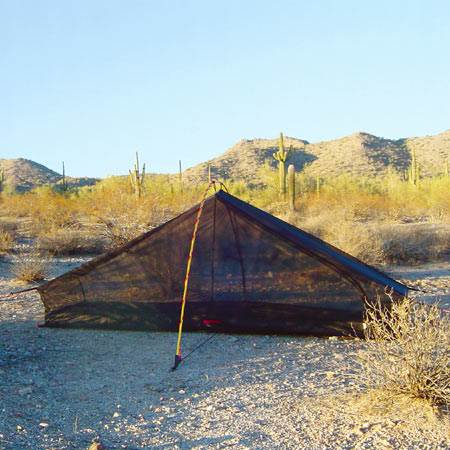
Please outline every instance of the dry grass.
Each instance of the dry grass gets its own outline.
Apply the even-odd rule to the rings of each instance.
[[[108,243],[109,247],[112,248],[120,247],[129,241],[152,228],[152,225],[148,224],[144,224],[137,220],[133,219],[128,216],[123,216],[119,217],[112,217],[107,219],[99,218],[98,230]]]
[[[343,207],[339,209],[328,208],[316,214],[305,217],[300,213],[291,214],[280,217],[319,237],[352,255],[370,264],[397,263],[419,263],[444,259],[450,254],[450,226],[446,224],[424,223],[400,223],[371,220],[361,220],[353,210]]]
[[[370,263],[413,261],[419,262],[441,257],[446,255],[445,236],[430,228],[416,229],[421,232],[416,240],[413,229],[399,226],[405,223],[450,224],[450,177],[439,177],[422,180],[417,187],[402,181],[395,173],[384,177],[353,177],[343,176],[321,181],[320,194],[315,191],[315,180],[302,173],[297,178],[297,212],[288,216],[289,221],[321,237],[348,252]],[[127,177],[113,177],[103,180],[93,187],[88,187],[64,194],[55,192],[49,188],[40,188],[26,194],[5,196],[2,201],[2,214],[20,220],[22,234],[40,240],[42,246],[57,254],[66,254],[78,251],[91,253],[104,239],[110,248],[122,244],[129,239],[164,222],[180,213],[199,201],[205,185],[184,185],[182,190],[174,177],[148,175],[143,198],[138,199],[132,194]],[[230,192],[255,205],[283,218],[287,217],[287,204],[279,198],[276,186],[276,173],[269,167],[265,167],[267,187],[251,188],[240,182],[226,182]],[[88,235],[97,237],[88,240],[81,235],[86,228]],[[81,230],[77,237],[77,232],[68,230]]]
[[[16,236],[19,226],[17,219],[13,217],[11,217],[7,218],[4,217],[0,218],[0,231],[5,231],[11,234],[12,236]]]
[[[368,390],[379,389],[386,397],[404,396],[414,399],[424,399],[432,405],[442,405],[448,409],[450,405],[450,317],[436,305],[425,305],[406,298],[400,301],[393,301],[390,297],[387,301],[368,302],[365,323],[366,348],[359,353],[359,364],[361,370],[357,376],[361,384]]]
[[[6,231],[0,230],[0,254],[9,252],[13,247],[14,245],[14,238],[12,234],[10,232]]]
[[[85,254],[97,254],[105,251],[106,245],[105,241],[101,236],[97,235],[90,230],[84,229],[72,229],[67,227],[63,227],[47,231],[45,235],[39,236],[37,240],[37,246],[43,251],[55,256]]]
[[[354,256],[359,258],[368,263],[380,263],[384,261],[382,242],[376,224],[356,221],[353,214],[343,209],[338,210],[328,209],[319,214],[305,218],[300,215],[291,215],[286,217],[287,220],[297,226],[319,237],[333,245]]]
[[[115,248],[124,244],[130,240],[135,238],[141,234],[167,221],[181,211],[176,212],[169,209],[163,208],[157,206],[148,211],[142,208],[137,208],[133,211],[129,211],[116,215],[111,213],[106,216],[96,216],[96,223],[90,225],[91,229],[103,239],[107,244],[109,248]]]
[[[13,264],[12,271],[17,281],[28,283],[40,282],[46,278],[48,274],[48,263],[49,261],[48,256],[37,249],[35,249],[29,253],[24,253],[20,255],[18,260]]]
[[[381,243],[384,262],[391,263],[417,263],[437,260],[447,257],[450,253],[450,227],[445,225],[427,224],[395,224],[391,225],[383,225],[378,228],[378,238]]]

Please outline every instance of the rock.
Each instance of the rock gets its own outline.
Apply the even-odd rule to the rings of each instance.
[[[41,428],[47,428],[49,425],[49,423],[45,422],[40,422],[39,425]]]
[[[105,448],[100,442],[96,441],[92,442],[90,446],[89,446],[87,450],[106,450],[106,446]]]
[[[27,386],[27,387],[22,388],[18,390],[19,395],[24,395],[31,394],[33,392],[33,388],[31,386]]]

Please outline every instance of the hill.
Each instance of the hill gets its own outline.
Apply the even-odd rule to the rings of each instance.
[[[390,169],[403,173],[410,165],[412,152],[415,151],[422,175],[428,176],[443,173],[446,161],[450,162],[450,130],[436,135],[392,140],[361,132],[337,139],[315,143],[292,137],[285,137],[285,146],[293,149],[287,163],[293,163],[297,170],[313,176],[330,177],[345,173],[356,176],[374,176]],[[278,137],[273,139],[243,139],[219,156],[183,171],[183,179],[188,182],[207,181],[209,165],[214,178],[239,180],[252,185],[259,185],[264,182],[260,170],[266,164],[276,168],[276,162],[272,155],[278,148]],[[8,188],[22,192],[43,185],[56,185],[61,183],[62,175],[32,160],[20,159],[0,159],[0,168],[4,169]],[[98,180],[93,178],[76,178],[66,177],[69,186],[76,187],[95,184]]]
[[[450,130],[433,136],[420,137],[392,140],[360,132],[338,139],[314,143],[291,137],[285,137],[285,146],[293,149],[288,161],[296,166],[297,171],[303,170],[310,175],[326,177],[345,173],[357,176],[372,176],[382,173],[390,168],[402,173],[409,167],[413,149],[415,153],[423,175],[443,174],[445,161],[450,159]],[[205,180],[210,166],[212,175],[218,178],[240,180],[252,184],[259,184],[261,180],[258,168],[268,163],[275,168],[276,162],[272,156],[278,145],[278,138],[273,139],[261,139],[241,140],[222,155],[188,169],[184,173],[185,179],[189,181]]]
[[[56,185],[60,183],[62,179],[62,175],[34,161],[22,158],[16,159],[0,159],[0,170],[4,169],[5,179],[5,183],[8,189],[14,190],[20,192],[24,192],[43,185]],[[76,187],[95,184],[98,179],[84,177],[80,178],[66,177],[67,182],[70,187]]]

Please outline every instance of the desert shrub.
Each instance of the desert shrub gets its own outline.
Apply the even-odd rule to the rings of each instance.
[[[14,244],[14,238],[10,232],[6,231],[0,230],[0,254],[5,253],[11,250]]]
[[[307,189],[299,200],[305,206],[305,215],[311,217],[327,209],[338,210],[342,208],[353,211],[356,219],[384,221],[401,221],[405,218],[409,221],[417,221],[450,222],[450,202],[448,194],[450,190],[450,177],[437,177],[424,179],[416,186],[404,181],[400,177],[389,174],[385,176],[373,177],[353,177],[342,175],[334,178],[322,179],[320,195],[315,194],[311,185]]]
[[[354,212],[345,208],[341,208],[337,210],[333,209],[326,209],[317,215],[305,218],[301,214],[295,215],[287,215],[284,219],[326,241],[351,255],[359,258],[368,263],[380,263],[384,261],[383,246],[376,224],[362,222],[355,219]]]
[[[298,210],[292,222],[318,235],[368,262],[378,262],[380,258],[379,242],[388,239],[388,243],[380,249],[388,255],[409,255],[413,247],[406,245],[397,249],[393,233],[379,229],[381,223],[423,222],[450,223],[450,177],[438,177],[420,180],[418,187],[406,182],[396,173],[375,177],[362,177],[338,176],[321,179],[320,192],[316,192],[316,179],[303,172],[297,175],[297,203]],[[70,193],[60,193],[48,187],[42,187],[27,193],[2,196],[2,213],[5,217],[20,218],[21,233],[31,237],[51,236],[54,229],[79,229],[84,222],[97,225],[96,233],[102,235],[114,246],[124,242],[143,231],[154,227],[198,203],[207,183],[190,184],[186,182],[181,186],[176,176],[149,174],[146,178],[143,196],[139,199],[132,193],[128,177],[110,177],[100,181],[94,186],[84,187]],[[287,204],[278,194],[277,170],[267,164],[258,170],[262,181],[260,185],[249,186],[239,181],[225,181],[229,191],[254,205],[280,216],[287,215]],[[369,227],[360,226],[363,222],[370,223]],[[337,232],[342,224],[342,233]]]
[[[80,254],[94,254],[103,252],[106,247],[106,243],[102,236],[97,235],[90,230],[84,229],[73,229],[62,227],[64,228],[56,228],[46,232],[46,234],[39,236],[37,240],[37,244],[40,249],[56,256]]]
[[[140,220],[132,219],[128,216],[118,216],[120,217],[103,218],[99,218],[99,222],[97,228],[98,232],[103,236],[109,248],[116,248],[121,246],[152,228],[152,225],[146,223],[142,223]]]
[[[90,225],[97,235],[101,236],[108,248],[115,248],[122,245],[135,238],[141,234],[154,228],[164,223],[182,211],[161,208],[157,206],[147,209],[143,205],[125,212],[111,211],[105,211],[105,215],[95,217],[95,222]]]
[[[365,220],[358,218],[358,213],[350,206],[344,205],[338,208],[330,207],[311,215],[305,213],[305,210],[288,214],[278,214],[281,218],[319,237],[354,256],[370,264],[384,263],[420,263],[445,258],[450,252],[450,228],[447,224],[421,223],[407,224]],[[271,211],[277,214],[276,210]]]
[[[42,281],[48,276],[48,266],[49,262],[48,255],[46,255],[37,249],[33,249],[30,253],[24,253],[20,254],[18,259],[13,263],[12,272],[18,281],[29,283]]]
[[[327,231],[324,238],[333,245],[358,258],[367,263],[375,264],[384,262],[385,258],[383,250],[383,243],[374,225],[358,222],[345,221],[333,224]]]
[[[2,218],[0,221],[0,231],[4,231],[9,233],[14,237],[15,237],[17,233],[19,228],[19,224],[17,220],[13,218]]]
[[[358,374],[359,382],[368,390],[378,389],[390,396],[402,395],[413,398],[425,399],[434,405],[450,406],[450,317],[436,305],[426,305],[406,298],[400,301],[376,301],[367,305],[364,336],[367,344],[359,354],[358,362],[361,370]]]
[[[5,213],[16,218],[20,218],[21,228],[22,234],[32,237],[41,235],[57,227],[67,227],[72,226],[77,223],[79,212],[79,206],[75,199],[75,196],[70,196],[56,193],[51,189],[47,187],[41,187],[27,193],[8,196],[2,205]]]
[[[385,262],[392,263],[399,263],[403,262],[412,263],[417,263],[431,261],[444,257],[450,252],[450,228],[431,224],[395,224],[393,225],[383,225],[378,228],[379,239],[382,244],[382,251]]]

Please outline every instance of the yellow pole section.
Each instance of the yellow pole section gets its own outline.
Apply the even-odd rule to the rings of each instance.
[[[197,234],[200,220],[206,198],[208,193],[211,186],[215,185],[215,181],[213,179],[208,185],[207,189],[206,189],[202,199],[198,210],[191,241],[184,282],[184,285],[182,297],[182,302],[179,322],[177,343],[176,350],[176,357],[181,358],[181,343],[183,323],[188,289],[189,279],[191,267]],[[177,364],[175,364],[175,369]]]

